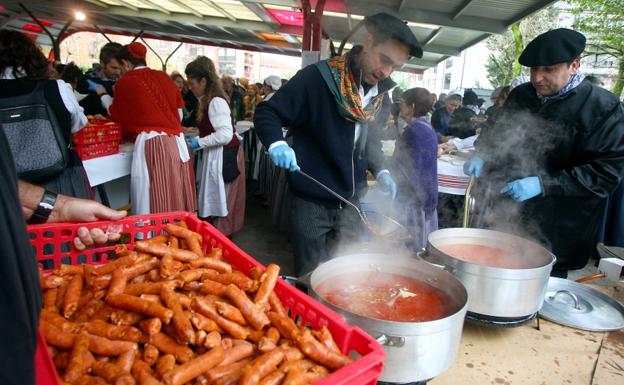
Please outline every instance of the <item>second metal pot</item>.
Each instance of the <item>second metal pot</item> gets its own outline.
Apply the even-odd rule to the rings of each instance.
[[[449,228],[435,231],[429,234],[426,259],[432,262],[442,264],[463,283],[469,293],[470,301],[468,308],[469,312],[492,317],[509,319],[525,317],[538,312],[542,306],[551,270],[556,260],[555,256],[542,246],[518,236],[491,230],[467,228]],[[491,267],[468,262],[448,255],[438,248],[451,244],[469,244],[489,246],[512,251],[526,262],[526,268],[507,268]]]

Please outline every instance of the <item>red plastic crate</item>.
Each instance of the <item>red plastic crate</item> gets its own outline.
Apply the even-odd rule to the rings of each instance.
[[[119,151],[120,142],[118,141],[116,142],[109,142],[86,145],[75,146],[77,147],[75,149],[79,156],[82,160],[86,160],[105,156],[117,154]]]
[[[223,256],[235,268],[248,274],[251,267],[255,266],[264,267],[209,224],[198,219],[195,215],[184,212],[164,213],[130,217],[116,222],[96,222],[84,224],[48,224],[29,226],[28,231],[41,268],[50,272],[60,264],[102,264],[114,257],[114,245],[79,251],[73,249],[73,240],[79,227],[106,229],[110,226],[121,226],[122,233],[127,235],[128,245],[131,249],[136,240],[147,239],[164,232],[165,224],[185,220],[190,229],[202,234],[205,247],[217,247],[223,249]],[[293,319],[298,319],[316,329],[327,326],[344,353],[359,358],[351,364],[338,370],[317,383],[317,385],[374,385],[382,371],[385,358],[385,353],[380,345],[371,337],[359,328],[347,324],[342,316],[281,280],[276,283],[275,291],[284,304]],[[38,385],[61,385],[45,345],[39,344],[36,363]]]
[[[76,146],[116,141],[121,141],[122,135],[122,131],[120,125],[109,120],[89,120],[89,123],[73,136],[73,141]]]

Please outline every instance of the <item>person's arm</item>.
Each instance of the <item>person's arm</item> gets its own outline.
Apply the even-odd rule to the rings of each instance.
[[[233,132],[230,109],[227,103],[223,98],[215,97],[211,101],[208,107],[208,117],[215,131],[214,133],[198,139],[199,146],[202,148],[209,147],[223,146],[228,144],[232,140]]]
[[[87,124],[88,120],[84,113],[83,108],[79,104],[74,93],[73,89],[70,84],[67,83],[62,80],[57,80],[57,85],[64,105],[70,114],[71,128],[71,133],[75,133],[79,131]]]
[[[575,197],[594,196],[605,198],[616,188],[624,173],[624,106],[618,102],[613,109],[606,116],[604,121],[598,127],[591,129],[580,141],[581,151],[577,159],[586,159],[576,166],[540,176],[544,196],[555,195]]]

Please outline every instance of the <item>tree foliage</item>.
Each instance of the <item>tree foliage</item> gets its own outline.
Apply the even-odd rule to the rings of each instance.
[[[587,44],[584,56],[597,55],[606,55],[615,58],[618,62],[618,77],[612,90],[617,95],[621,95],[624,87],[624,0],[569,0],[568,3],[573,6],[572,12],[575,17],[574,29],[585,34],[587,38]]]
[[[511,26],[505,34],[492,36],[487,40],[486,44],[490,52],[486,67],[488,79],[494,87],[509,85],[514,78],[523,74],[527,74],[528,70],[522,67],[518,62],[518,58],[527,43],[534,39],[538,35],[556,26],[558,10],[553,6],[550,6],[534,14]]]

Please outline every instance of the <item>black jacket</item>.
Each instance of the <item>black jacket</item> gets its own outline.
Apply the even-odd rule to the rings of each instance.
[[[455,111],[450,120],[448,124],[448,133],[445,135],[451,135],[463,139],[467,137],[475,135],[477,126],[471,119],[476,118],[477,114],[472,110],[466,107],[462,107]]]
[[[109,80],[101,79],[98,71],[90,71],[82,77],[78,79],[78,83],[76,89],[80,94],[89,94],[79,102],[80,106],[83,107],[85,115],[93,115],[100,114],[108,117],[108,112],[102,105],[100,95],[99,97],[95,91],[89,91],[87,80],[90,80],[102,85],[110,96],[114,98],[114,87],[115,81]]]
[[[624,108],[615,95],[585,80],[574,90],[541,104],[534,88],[529,82],[513,90],[493,129],[483,131],[476,145],[478,154],[484,158],[491,194],[496,197],[490,208],[492,215],[491,226],[500,227],[516,220],[519,226],[525,233],[550,247],[558,259],[554,269],[563,270],[580,268],[584,266],[596,245],[596,240],[601,220],[604,200],[617,186],[624,173]],[[543,194],[522,203],[517,203],[501,196],[498,192],[506,182],[530,176],[540,176],[543,187]]]
[[[382,168],[383,160],[379,130],[374,128],[369,129],[363,125],[358,143],[354,143],[355,124],[341,117],[333,97],[316,65],[310,65],[300,71],[284,86],[279,89],[270,100],[259,104],[254,113],[254,126],[261,141],[268,148],[274,142],[283,140],[282,127],[290,127],[293,134],[293,146],[300,168],[346,198],[354,197],[366,181],[366,169],[376,173]],[[338,200],[297,173],[290,173],[288,179],[290,191],[304,199],[338,205]],[[378,94],[383,94],[395,86],[394,82],[389,78],[378,82]]]
[[[445,104],[441,107],[436,109],[433,113],[431,119],[431,123],[434,129],[443,136],[451,135],[450,134],[449,124],[452,118],[452,114],[449,114],[447,110]]]

